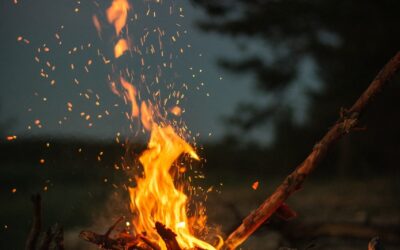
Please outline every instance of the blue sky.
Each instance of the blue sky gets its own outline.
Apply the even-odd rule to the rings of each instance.
[[[110,5],[104,4],[97,7],[91,2],[56,0],[19,1],[16,5],[11,0],[1,2],[0,25],[0,32],[2,39],[0,43],[0,52],[2,56],[0,60],[0,123],[9,123],[7,133],[23,137],[36,136],[59,137],[89,137],[95,139],[105,139],[112,138],[119,132],[129,136],[129,123],[122,114],[127,108],[120,99],[111,93],[107,77],[108,67],[98,62],[97,48],[104,50],[112,48],[112,40],[104,34],[100,40],[92,21],[92,16],[101,14]],[[203,32],[196,27],[195,22],[207,18],[202,9],[194,7],[189,1],[166,1],[154,9],[161,13],[156,19],[143,19],[128,25],[130,34],[134,37],[147,28],[158,25],[172,32],[179,30],[187,32],[176,44],[185,48],[185,52],[176,62],[172,72],[167,73],[164,80],[187,84],[189,88],[183,101],[184,114],[183,118],[194,135],[201,141],[216,141],[232,129],[222,122],[222,118],[233,113],[237,104],[244,101],[263,103],[268,102],[268,97],[255,92],[251,75],[236,75],[225,71],[217,66],[217,60],[224,57],[240,59],[243,55],[264,53],[266,61],[271,60],[271,54],[259,40],[240,37],[234,39],[216,34]],[[301,95],[305,88],[315,88],[317,80],[313,75],[313,64],[308,59],[300,68],[301,72],[298,81],[288,93],[289,102],[297,109],[295,116],[301,121],[304,117],[307,105]],[[93,127],[88,127],[88,122],[82,118],[89,114],[96,115],[98,107],[92,105],[96,93],[101,99],[101,109],[110,111],[111,115],[92,123]],[[260,142],[268,142],[274,132],[267,127],[263,127],[258,131],[244,135],[244,140],[256,139]],[[171,3],[176,4],[175,9],[183,8],[184,17],[163,15]],[[136,13],[143,14],[146,10],[146,1],[135,3],[130,18]],[[83,67],[90,60],[94,60],[89,73],[83,72]],[[130,69],[135,70],[136,65],[128,58],[125,63]],[[239,50],[237,45],[247,43],[248,50],[244,51]],[[67,102],[73,103],[73,112],[67,112]],[[47,79],[40,76],[42,69],[50,75]],[[34,124],[36,120],[41,120],[41,128]],[[51,48],[49,53],[43,53],[45,47]],[[80,69],[71,70],[71,64]],[[22,37],[22,41],[17,41],[17,37]],[[40,59],[39,63],[35,61],[35,57]],[[56,65],[55,71],[49,70]],[[29,39],[28,45],[23,39]],[[159,59],[153,57],[154,63]],[[79,82],[78,86],[75,81],[75,77]],[[164,94],[169,92],[161,89]],[[52,79],[56,83],[51,85]]]
[[[116,98],[109,90],[103,66],[95,66],[91,75],[81,80],[79,89],[69,79],[74,76],[66,69],[70,60],[65,52],[69,49],[90,43],[94,45],[101,43],[91,21],[92,14],[100,12],[93,5],[61,0],[54,1],[46,0],[22,1],[15,5],[12,1],[2,2],[0,19],[1,47],[0,85],[1,121],[13,120],[7,132],[21,136],[68,136],[102,138],[114,137],[116,131],[123,131],[127,124],[122,116],[116,116],[105,122],[96,123],[94,127],[88,128],[82,120],[66,113],[66,103],[70,100],[89,112],[90,108],[79,96],[90,90],[101,94],[103,104],[112,106]],[[201,86],[200,90],[193,89],[188,91],[184,106],[186,111],[184,118],[194,134],[200,133],[200,140],[216,140],[226,133],[226,127],[221,121],[221,117],[232,113],[237,103],[241,101],[254,99],[251,83],[251,77],[238,77],[221,70],[216,62],[219,57],[236,55],[238,51],[235,42],[229,38],[202,32],[195,26],[194,22],[205,17],[201,9],[197,9],[185,1],[181,1],[186,16],[178,21],[187,28],[188,33],[185,38],[192,47],[185,55],[179,66],[174,69],[184,80],[195,86]],[[63,44],[61,49],[52,49],[47,57],[39,63],[34,62],[38,46],[56,47],[57,41],[54,37],[56,33],[61,35]],[[40,75],[41,68],[45,68],[47,60],[59,66],[53,75],[56,82],[53,87],[49,87],[50,79],[43,79]],[[76,56],[76,64],[83,63],[91,55],[83,54]],[[162,22],[166,27],[175,25],[174,16]],[[34,124],[34,120],[40,120],[43,125],[39,130]],[[29,40],[29,44],[16,39],[20,36]],[[75,13],[74,8],[79,8],[79,12]],[[196,74],[196,78],[192,77],[191,73]],[[62,121],[66,115],[68,120]],[[63,123],[59,124],[60,119]]]

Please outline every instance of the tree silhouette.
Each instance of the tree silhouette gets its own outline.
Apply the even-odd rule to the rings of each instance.
[[[223,67],[237,74],[251,73],[255,75],[255,82],[257,89],[274,98],[266,105],[251,103],[242,104],[238,107],[241,112],[236,112],[227,122],[248,131],[266,123],[272,123],[275,128],[275,140],[269,151],[286,157],[285,163],[278,161],[280,165],[292,165],[297,163],[318,138],[337,117],[341,107],[347,107],[362,92],[384,64],[400,47],[399,16],[400,2],[389,0],[376,1],[370,0],[357,1],[337,0],[318,1],[314,0],[239,0],[227,1],[193,0],[196,4],[203,6],[209,15],[209,20],[200,20],[199,25],[203,30],[236,37],[247,37],[248,44],[240,44],[239,49],[243,50],[254,45],[253,41],[261,41],[264,48],[269,50],[264,53],[253,53],[238,60],[230,58],[222,58],[219,63]],[[397,101],[400,97],[400,88],[398,78],[389,90],[373,105],[364,122],[368,127],[368,131],[361,135],[352,136],[341,143],[330,162],[344,170],[356,164],[361,170],[369,166],[380,167],[388,169],[397,162],[396,156],[400,152],[399,133],[400,117]],[[304,69],[303,64],[307,61],[313,61],[320,84],[318,89],[304,89],[306,100],[310,105],[307,110],[304,123],[295,122],[294,115],[298,110],[292,99],[287,97]]]

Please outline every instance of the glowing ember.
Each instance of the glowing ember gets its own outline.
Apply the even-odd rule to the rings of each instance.
[[[6,139],[8,141],[12,141],[17,139],[17,136],[15,135],[10,135],[12,136],[7,136]]]
[[[252,188],[253,190],[257,190],[259,186],[259,181],[257,181],[252,184]]]
[[[93,15],[92,20],[95,27],[99,35],[100,35],[101,29],[100,21],[98,19],[96,15]]]
[[[176,116],[180,116],[182,113],[182,109],[178,106],[174,106],[171,110],[170,112]]]

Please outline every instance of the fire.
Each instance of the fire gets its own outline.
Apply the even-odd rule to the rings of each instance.
[[[114,52],[115,58],[118,58],[124,54],[128,49],[128,44],[126,40],[124,39],[120,39],[117,43],[114,48]]]
[[[178,172],[180,168],[173,163],[183,154],[187,154],[195,160],[200,160],[194,149],[176,133],[171,125],[162,126],[154,121],[155,112],[151,105],[147,105],[145,101],[141,103],[141,119],[144,127],[151,132],[148,148],[141,155],[139,160],[143,167],[143,177],[136,177],[136,187],[129,189],[131,204],[131,210],[135,216],[132,222],[135,233],[140,234],[144,231],[150,239],[157,241],[163,250],[166,249],[162,240],[156,231],[155,226],[155,222],[160,222],[177,234],[176,240],[182,248],[188,249],[198,247],[205,249],[215,249],[213,246],[193,236],[193,232],[192,226],[195,221],[201,223],[205,220],[204,215],[197,215],[198,218],[188,218],[187,208],[188,198],[183,191],[183,185],[176,187],[174,183],[174,179],[171,173],[171,168],[177,168]]]
[[[145,233],[146,237],[158,244],[162,250],[168,249],[156,230],[156,223],[161,223],[176,234],[176,240],[182,249],[192,249],[196,247],[209,250],[217,249],[210,244],[197,238],[194,234],[199,231],[205,229],[206,216],[204,214],[205,208],[199,205],[189,214],[194,214],[189,217],[188,204],[190,198],[184,193],[185,183],[176,183],[175,177],[186,172],[187,166],[177,166],[176,161],[185,154],[196,160],[200,159],[193,148],[180,136],[176,133],[170,122],[166,120],[166,112],[162,112],[165,108],[157,105],[157,102],[153,103],[149,100],[141,100],[140,94],[133,84],[128,81],[121,74],[119,80],[121,89],[115,82],[111,82],[111,90],[131,104],[131,111],[130,118],[139,120],[142,127],[151,134],[146,150],[140,155],[139,160],[143,168],[143,175],[135,175],[136,186],[129,189],[130,205],[133,216],[132,222],[126,222],[126,225],[132,226],[133,233],[138,234]],[[106,12],[107,21],[114,26],[118,41],[114,47],[114,55],[116,59],[121,56],[130,48],[129,37],[121,38],[120,34],[126,23],[130,6],[127,0],[114,0]],[[176,116],[181,116],[182,110],[179,106],[175,106],[169,111]],[[100,33],[101,26],[96,16],[92,19],[96,28]]]
[[[170,173],[172,167],[177,167],[173,165],[180,155],[188,154],[195,159],[199,159],[192,147],[176,134],[171,126],[162,127],[154,123],[152,126],[151,137],[148,145],[148,149],[143,152],[139,159],[144,168],[144,178],[136,178],[137,186],[129,189],[131,200],[131,207],[132,211],[136,216],[132,223],[133,227],[137,233],[145,232],[148,237],[158,242],[162,249],[166,249],[162,240],[155,230],[155,223],[160,222],[177,234],[176,240],[182,248],[187,249],[193,248],[197,246],[203,249],[216,249],[207,243],[198,239],[192,235],[191,223],[187,215],[187,208],[188,198],[184,193],[181,187],[179,188],[175,187],[174,180]]]
[[[114,0],[111,6],[107,9],[106,14],[108,22],[114,24],[115,29],[117,34],[118,36],[125,25],[128,14],[128,10],[130,9],[130,6],[127,0]]]
[[[120,79],[122,85],[126,92],[125,96],[131,103],[131,117],[137,117],[139,114],[139,110],[138,105],[136,101],[136,97],[137,92],[134,86],[128,82],[122,77]],[[117,91],[116,93],[118,93]]]

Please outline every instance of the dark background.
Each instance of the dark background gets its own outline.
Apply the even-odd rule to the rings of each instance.
[[[223,233],[228,234],[240,223],[241,219],[265,199],[283,178],[301,162],[338,117],[340,109],[349,107],[368,85],[381,68],[399,49],[400,1],[330,1],[291,0],[285,1],[250,1],[246,0],[214,1],[195,0],[190,3],[182,3],[188,14],[183,23],[194,33],[188,38],[205,55],[199,59],[197,50],[185,56],[196,67],[205,71],[198,81],[204,81],[207,87],[204,91],[190,92],[186,101],[188,126],[201,134],[198,139],[198,150],[203,159],[196,167],[206,173],[206,179],[198,182],[206,188],[212,186],[218,191],[208,196],[210,223],[221,224]],[[0,20],[1,35],[1,96],[3,106],[0,124],[1,142],[0,146],[1,172],[0,249],[22,249],[31,221],[30,193],[41,192],[44,200],[45,226],[59,222],[65,229],[68,249],[90,249],[76,237],[81,229],[91,228],[102,233],[119,215],[127,212],[126,193],[122,187],[131,173],[115,169],[114,165],[122,162],[126,150],[112,141],[114,134],[127,124],[118,116],[89,130],[82,121],[71,117],[70,122],[61,128],[56,123],[65,113],[65,101],[76,97],[78,105],[86,105],[73,94],[78,91],[67,85],[56,91],[43,87],[29,49],[16,42],[16,36],[23,34],[38,42],[53,34],[47,30],[66,22],[71,29],[65,44],[71,45],[78,41],[95,39],[96,33],[90,22],[92,8],[82,4],[82,18],[56,14],[65,9],[72,13],[76,3],[66,3],[47,6],[50,2],[31,3],[27,1],[15,6],[10,2],[3,2]],[[299,212],[299,218],[288,222],[274,218],[260,229],[246,244],[245,249],[275,249],[282,247],[305,249],[366,249],[370,237],[380,235],[389,250],[400,246],[398,234],[400,219],[400,174],[398,160],[400,153],[400,118],[397,103],[400,97],[400,78],[396,77],[368,108],[360,122],[367,130],[349,135],[338,142],[300,191],[288,203]],[[96,75],[88,79],[86,88],[95,88],[100,93],[108,93],[100,66]],[[25,130],[37,118],[48,120],[44,129]],[[183,78],[190,78],[185,62],[174,70],[182,71]],[[42,106],[42,96],[48,97],[53,104]],[[5,136],[16,134],[18,140],[6,141]],[[261,183],[257,191],[250,188],[254,181]],[[133,151],[138,153],[143,146],[138,142]],[[115,102],[111,97],[105,97],[106,105]],[[71,77],[62,71],[58,78]],[[99,152],[105,152],[99,161]]]

